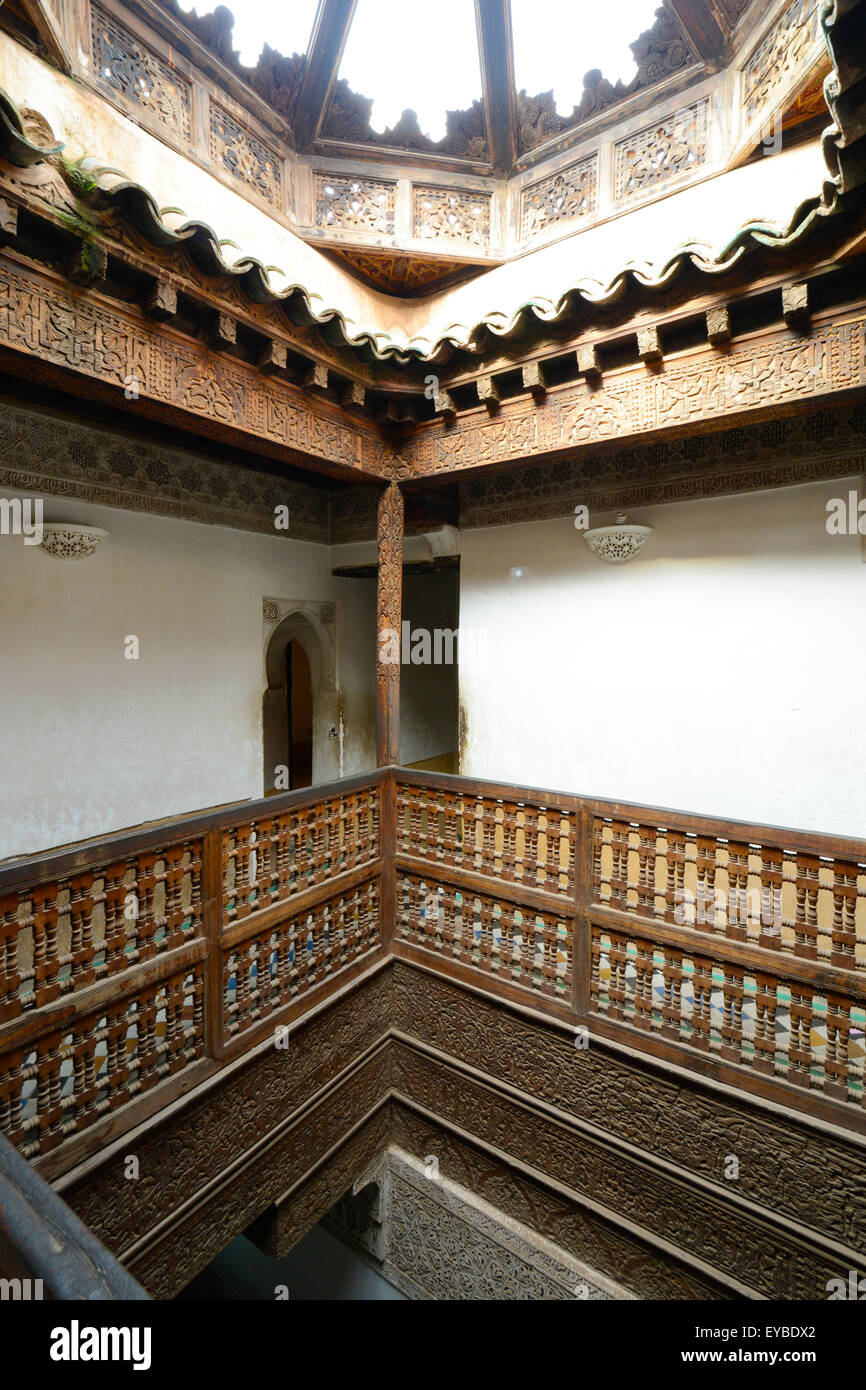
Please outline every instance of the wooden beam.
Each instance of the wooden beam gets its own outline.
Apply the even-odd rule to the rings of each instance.
[[[236,345],[237,337],[237,326],[235,320],[228,315],[218,312],[213,319],[208,336],[209,341],[214,347],[225,348]]]
[[[808,283],[801,282],[785,286],[782,292],[783,316],[786,323],[790,326],[801,326],[807,323],[810,316]]]
[[[491,163],[497,172],[508,173],[513,167],[517,152],[514,115],[515,76],[509,0],[475,0],[476,23]]]
[[[638,352],[641,360],[650,365],[658,364],[663,359],[663,354],[659,332],[657,326],[648,326],[637,331]]]
[[[287,350],[286,345],[278,340],[268,339],[258,357],[257,363],[259,370],[267,374],[273,374],[285,371],[287,366]]]
[[[447,421],[451,421],[456,417],[457,411],[456,405],[450,393],[444,389],[436,390],[434,397],[434,409],[437,415],[441,416]]]
[[[23,0],[23,8],[31,20],[53,64],[62,72],[67,74],[72,71],[72,63],[70,53],[61,26],[52,14],[50,5],[43,0]]]
[[[305,391],[325,393],[328,388],[328,369],[323,363],[314,362],[301,378],[301,383]]]
[[[363,411],[365,407],[366,397],[366,390],[362,383],[351,381],[346,388],[342,398],[341,403],[345,409],[357,411]]]
[[[546,397],[547,387],[547,382],[543,364],[539,361],[524,364],[522,371],[522,383],[524,388],[530,390],[537,401]]]
[[[483,375],[477,379],[476,386],[478,397],[491,413],[497,410],[501,402],[500,394],[493,377],[489,375]]]
[[[404,498],[397,483],[390,483],[379,495],[377,519],[378,574],[377,579],[377,766],[399,765],[400,668],[402,628],[402,582],[404,515]]]
[[[668,7],[679,21],[709,71],[717,71],[722,67],[727,45],[727,36],[713,8],[707,0],[668,0]]]
[[[175,317],[177,310],[177,293],[173,287],[160,281],[155,281],[147,293],[143,303],[144,312],[150,317],[159,322],[165,322]]]
[[[301,151],[309,149],[317,137],[336,78],[357,0],[323,0],[317,13],[303,76],[295,103],[291,123],[297,148]]]
[[[732,336],[729,311],[726,306],[717,306],[706,311],[707,338],[709,342],[715,346],[721,345],[730,342]]]
[[[578,369],[587,380],[596,381],[601,378],[602,370],[599,355],[595,344],[588,343],[577,346],[576,355]]]

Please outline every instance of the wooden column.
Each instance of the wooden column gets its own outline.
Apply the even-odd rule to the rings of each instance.
[[[390,483],[380,495],[378,505],[377,537],[378,547],[377,612],[377,766],[399,764],[400,647],[401,643],[403,534],[404,526],[404,500],[398,484]]]

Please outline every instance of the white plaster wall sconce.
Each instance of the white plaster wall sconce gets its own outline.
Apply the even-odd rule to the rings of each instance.
[[[627,562],[642,550],[654,528],[645,525],[627,524],[626,513],[619,513],[614,525],[586,530],[583,534],[585,541],[596,556],[607,563],[618,564]]]
[[[88,558],[94,554],[108,532],[102,528],[80,524],[62,523],[43,523],[42,548],[57,559],[77,559]]]

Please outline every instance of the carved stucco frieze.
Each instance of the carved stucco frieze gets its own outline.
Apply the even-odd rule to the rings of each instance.
[[[22,406],[0,402],[0,483],[7,487],[165,516],[327,544],[329,540],[328,493],[296,481],[214,460],[179,449],[98,428]],[[288,506],[291,522],[288,530],[274,530],[275,507]]]
[[[462,242],[471,246],[488,247],[490,236],[491,200],[488,194],[424,185],[413,185],[413,235],[418,238],[451,242]]]
[[[594,511],[614,510],[847,476],[866,470],[866,408],[857,406],[790,416],[752,426],[624,449],[588,450],[582,455],[557,462],[535,463],[487,472],[460,482],[460,526],[470,528],[572,516],[575,506],[582,503]]]
[[[614,196],[617,202],[629,200],[694,171],[706,163],[708,155],[707,102],[702,100],[657,121],[628,138],[617,142],[614,147],[615,174],[614,179]]]
[[[94,71],[101,82],[150,114],[181,141],[189,141],[192,127],[192,87],[188,80],[149,49],[112,15],[98,5],[92,3],[90,7],[92,60]]]
[[[396,184],[392,181],[328,174],[317,174],[315,178],[316,204],[316,226],[327,229],[354,230],[390,235],[394,233]]]
[[[283,176],[282,159],[276,151],[243,127],[228,111],[211,101],[210,108],[210,152],[215,165],[225,169],[237,179],[281,211],[283,207]]]
[[[521,195],[521,237],[525,240],[541,233],[554,225],[579,221],[593,214],[597,209],[598,171],[598,155],[594,154],[527,187]]]

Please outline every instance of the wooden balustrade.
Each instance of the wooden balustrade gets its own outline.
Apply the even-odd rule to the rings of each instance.
[[[484,988],[587,1028],[590,1037],[601,1037],[851,1128],[866,1129],[866,841],[764,827],[400,769],[396,773],[397,824],[395,953],[480,983]]]
[[[287,1022],[383,954],[381,811],[385,773],[246,803],[11,863],[0,871],[0,1130],[49,1176],[65,1169],[202,1081],[239,1052],[264,1040],[278,1023]]]
[[[851,1128],[866,1129],[866,842],[740,824],[402,769],[382,769],[370,775],[171,822],[9,864],[0,871],[0,1129],[49,1176],[62,1172],[175,1099],[392,953],[578,1027],[614,1046],[625,1046]]]

